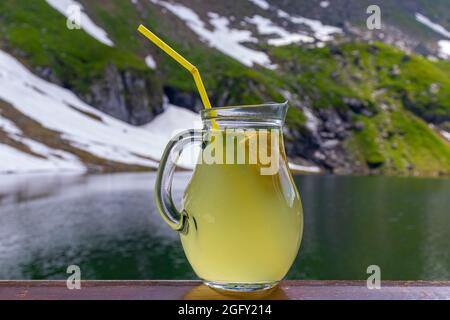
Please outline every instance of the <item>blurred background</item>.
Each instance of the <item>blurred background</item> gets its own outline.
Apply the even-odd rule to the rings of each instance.
[[[288,100],[290,105],[284,134],[287,154],[304,204],[305,228],[301,250],[288,279],[366,279],[368,265],[380,265],[383,279],[450,280],[450,104],[450,2],[446,0],[355,0],[236,0],[232,1],[170,0],[4,0],[0,2],[0,279],[65,279],[67,265],[80,265],[83,279],[195,279],[177,238],[158,216],[152,196],[156,168],[165,145],[176,131],[201,126],[198,111],[203,108],[190,75],[135,30],[141,22],[199,67],[213,106],[239,105]],[[369,5],[378,5],[381,15],[381,29],[370,30],[367,23],[373,13],[366,13]],[[180,200],[190,172],[178,173],[173,191]]]

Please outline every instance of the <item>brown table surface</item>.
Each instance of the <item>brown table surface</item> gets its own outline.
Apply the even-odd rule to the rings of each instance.
[[[419,299],[450,299],[450,281],[431,282],[423,281],[381,281],[381,289],[367,289],[365,281],[284,281],[277,287],[268,292],[261,293],[233,294],[223,294],[209,288],[197,281],[81,281],[81,289],[68,290],[65,281],[0,281],[0,299],[30,299],[34,300],[49,299],[107,299],[112,300],[145,299],[184,299],[188,300],[219,299],[274,299],[281,300],[304,299]]]

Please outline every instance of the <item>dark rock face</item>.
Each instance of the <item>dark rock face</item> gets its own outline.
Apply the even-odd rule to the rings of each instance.
[[[300,158],[312,162],[333,173],[348,174],[357,172],[362,173],[367,173],[372,169],[364,163],[359,163],[346,148],[346,139],[355,131],[361,131],[365,129],[364,122],[353,122],[354,115],[360,114],[370,118],[376,110],[368,106],[365,102],[352,98],[345,99],[346,108],[337,110],[332,108],[316,110],[310,109],[317,121],[313,129],[307,125],[303,128],[291,129],[293,128],[286,128],[285,133],[285,146],[287,154],[290,158]],[[300,108],[306,107],[301,102],[297,101]]]
[[[52,68],[48,67],[47,67],[37,66],[34,71],[40,77],[46,80],[59,85],[62,85],[61,81],[58,78],[55,74]]]
[[[407,92],[402,92],[402,101],[405,107],[421,117],[422,118],[429,122],[439,125],[446,122],[450,121],[450,116],[446,115],[448,114],[437,115],[434,113],[429,113],[428,110],[432,110],[436,107],[433,103],[429,103],[425,108],[421,108],[417,106],[417,104],[412,101]],[[431,88],[432,91],[436,89]],[[433,94],[432,92],[427,94]]]
[[[369,108],[368,104],[364,101],[354,98],[349,98],[345,97],[343,100],[345,104],[349,107],[351,111],[358,114],[362,114],[368,117],[372,116],[373,113]]]
[[[167,97],[170,103],[190,110],[195,112],[199,112],[202,108],[202,105],[200,100],[198,97],[197,93],[193,92],[183,92],[176,89],[172,87],[166,86],[164,89],[164,93]]]
[[[285,144],[285,148],[286,152],[289,157],[296,157],[300,156],[304,159],[312,159],[315,152],[320,146],[320,142],[315,135],[311,132],[307,130],[299,131],[288,128],[285,128],[284,136]]]
[[[347,113],[340,114],[334,109],[323,109],[318,112],[318,117],[322,124],[319,126],[318,133],[320,137],[318,145],[320,147],[314,152],[313,157],[319,164],[334,172],[338,171],[351,172],[351,165],[347,158],[345,149],[342,144],[342,143],[349,134],[348,131],[351,128],[350,117]]]
[[[134,125],[142,125],[148,123],[157,115],[163,112],[163,93],[162,84],[152,78],[147,74],[129,69],[125,71],[120,70],[114,65],[108,65],[104,71],[102,77],[93,80],[89,87],[89,93],[79,93],[75,88],[68,87],[68,89],[79,95],[82,100],[99,110],[113,117]],[[65,86],[50,67],[42,67],[38,66],[33,70],[37,75],[46,80],[64,87]]]
[[[106,69],[102,78],[95,81],[90,87],[90,92],[82,96],[85,101],[100,110],[116,118],[134,125],[141,125],[147,123],[152,120],[155,116],[163,111],[162,92],[161,88],[155,87],[155,81],[150,82],[145,75],[136,74],[132,71],[120,71],[113,65],[109,65]]]

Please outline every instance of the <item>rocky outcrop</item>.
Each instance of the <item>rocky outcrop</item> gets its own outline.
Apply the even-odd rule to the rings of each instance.
[[[102,76],[91,80],[88,86],[87,92],[81,92],[76,88],[62,82],[55,73],[52,68],[37,66],[34,70],[35,73],[44,79],[59,85],[66,87],[82,98],[87,103],[113,117],[134,125],[142,125],[148,123],[157,115],[163,112],[163,90],[162,85],[156,78],[144,72],[132,69],[120,70],[114,64],[109,64],[105,69]]]
[[[152,78],[152,82],[146,75],[130,70],[124,71],[120,70],[114,65],[108,65],[102,78],[93,81],[90,90],[87,94],[83,94],[82,97],[86,102],[104,112],[116,118],[134,125],[141,125],[150,122],[155,116],[163,111],[162,94],[162,89]]]
[[[170,104],[176,105],[190,110],[196,112],[200,111],[202,109],[202,105],[197,93],[195,92],[186,92],[178,90],[176,88],[169,86],[164,86],[164,93],[168,100]]]
[[[374,116],[375,110],[365,102],[355,98],[343,98],[346,107],[339,110],[332,108],[315,110],[313,114],[310,108],[297,100],[293,100],[294,106],[303,109],[304,113],[308,114],[307,119],[309,122],[313,121],[315,125],[309,125],[308,121],[305,126],[301,128],[287,128],[285,132],[285,139],[286,151],[289,157],[294,158],[301,158],[312,162],[333,173],[347,174],[357,172],[366,174],[369,169],[366,165],[353,158],[354,155],[350,153],[345,144],[346,140],[352,133],[364,130],[364,123],[356,121],[354,121],[354,115],[362,115],[368,117]]]

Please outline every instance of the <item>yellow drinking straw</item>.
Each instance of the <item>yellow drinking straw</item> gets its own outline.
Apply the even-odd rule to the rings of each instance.
[[[185,68],[191,73],[193,77],[201,98],[204,107],[208,109],[212,107],[210,102],[198,69],[177,52],[173,49],[157,36],[144,26],[142,24],[138,27],[138,31],[155,44],[166,53],[180,64]]]

